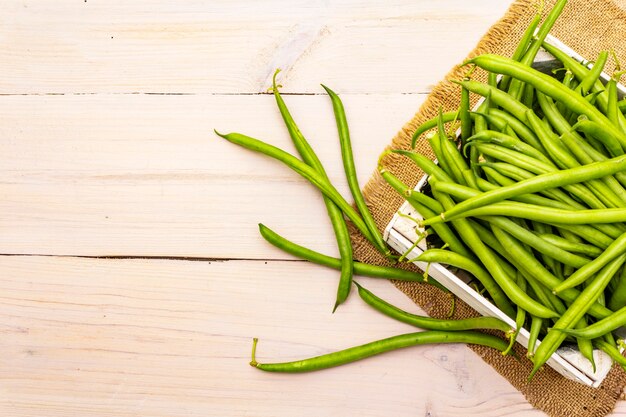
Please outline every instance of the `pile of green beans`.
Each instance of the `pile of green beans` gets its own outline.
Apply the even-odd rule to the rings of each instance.
[[[329,368],[392,350],[428,343],[472,343],[492,347],[508,355],[521,328],[529,328],[528,356],[534,363],[530,379],[563,343],[576,343],[582,355],[593,363],[593,348],[602,349],[623,367],[626,361],[618,354],[623,343],[614,332],[626,324],[626,135],[626,103],[617,99],[618,72],[604,85],[599,79],[609,54],[602,51],[590,69],[543,41],[568,1],[558,0],[541,26],[539,10],[510,58],[489,54],[477,56],[464,64],[472,68],[459,84],[460,108],[444,112],[416,129],[411,147],[426,137],[438,163],[410,150],[393,150],[383,154],[395,153],[410,158],[428,177],[428,192],[415,192],[380,164],[380,175],[417,210],[422,219],[414,219],[423,230],[429,248],[413,261],[436,262],[465,270],[474,277],[477,290],[515,321],[515,329],[495,318],[483,317],[461,320],[436,319],[409,313],[386,302],[352,280],[354,275],[419,282],[446,289],[433,279],[401,268],[371,265],[355,261],[348,228],[350,222],[371,244],[391,261],[404,261],[408,252],[394,257],[384,241],[357,183],[346,114],[339,96],[324,85],[333,106],[345,174],[355,205],[350,204],[331,183],[321,162],[300,131],[279,92],[275,73],[271,91],[300,158],[260,140],[237,133],[217,134],[228,141],[279,160],[321,191],[338,246],[338,259],[295,244],[265,226],[259,225],[260,234],[271,244],[295,256],[340,271],[333,313],[355,287],[360,298],[377,312],[425,331],[394,336],[337,352],[292,362],[260,363],[256,360],[256,337],[253,342],[251,366],[270,372],[303,372]],[[565,70],[546,75],[531,67],[541,45],[559,60]],[[485,98],[477,108],[470,110],[472,94]],[[481,71],[486,72],[487,84],[470,78]],[[480,329],[503,332],[505,338],[485,333]]]
[[[449,259],[461,257],[473,268],[466,268],[485,290],[484,295],[516,322],[517,329],[525,326],[531,334],[528,353],[534,364],[530,379],[563,343],[577,343],[580,351],[592,364],[594,347],[614,357],[622,343],[615,331],[626,324],[626,118],[622,112],[626,107],[618,98],[619,67],[607,83],[599,79],[609,54],[604,50],[590,69],[545,42],[545,37],[567,1],[559,1],[539,30],[531,25],[512,59],[487,53],[467,60],[468,74],[487,73],[487,84],[467,78],[456,82],[461,90],[460,107],[454,111],[442,112],[416,129],[411,146],[427,139],[437,160],[437,165],[410,151],[396,151],[411,159],[429,178],[425,197],[407,199],[422,217],[418,226],[432,228],[446,246],[445,250],[434,247],[424,252],[420,259],[459,267]],[[558,59],[565,70],[546,75],[531,66],[538,49],[542,45]],[[379,170],[393,188],[406,194],[407,187],[381,165]],[[472,112],[469,106],[471,93],[483,100]]]

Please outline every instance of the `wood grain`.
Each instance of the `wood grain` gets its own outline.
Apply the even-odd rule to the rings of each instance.
[[[239,416],[291,416],[296,408],[301,416],[340,415],[348,409],[351,415],[413,415],[417,412],[426,415],[465,416],[472,413],[488,416],[502,415],[500,408],[506,404],[509,415],[525,415],[532,410],[521,395],[463,345],[428,346],[391,353],[360,363],[307,375],[265,374],[248,366],[252,336],[259,337],[258,360],[289,360],[339,349],[415,329],[372,312],[355,294],[333,315],[331,311],[336,272],[301,262],[251,261],[201,262],[147,260],[100,260],[51,257],[0,257],[0,267],[5,276],[0,282],[0,313],[3,353],[0,366],[0,411],[1,415],[40,416]],[[360,280],[379,295],[407,309],[417,311],[410,301],[386,281]],[[472,378],[479,372],[484,378]]]
[[[354,0],[348,1],[228,1],[197,0],[184,2],[159,0],[88,2],[70,0],[48,1],[4,1],[0,21],[3,32],[0,45],[0,73],[0,92],[13,94],[166,92],[171,93],[256,93],[264,91],[276,67],[284,70],[281,79],[289,92],[318,92],[320,79],[350,93],[424,93],[472,48],[488,26],[504,12],[509,3],[498,0],[426,2],[397,0],[381,3]]]
[[[342,95],[351,126],[359,180],[364,183],[376,165],[376,158],[388,141],[417,110],[432,86],[460,61],[511,3],[497,0],[461,1],[267,0],[189,0],[81,1],[5,0],[0,17],[0,415],[13,417],[198,416],[540,416],[515,389],[464,346],[432,346],[405,350],[325,372],[293,376],[264,374],[248,366],[251,337],[259,336],[259,360],[288,360],[327,352],[414,329],[374,313],[354,296],[332,316],[337,273],[292,259],[267,245],[256,233],[259,220],[294,240],[331,254],[337,252],[319,193],[282,166],[217,139],[211,129],[240,131],[292,150],[272,97],[265,94],[276,67],[292,113],[326,165],[332,181],[347,196],[331,108],[318,83],[323,82]],[[388,282],[359,279],[379,295],[408,310],[417,311],[414,305]],[[160,257],[164,259],[89,259],[78,256]],[[183,261],[174,257],[257,260]],[[626,407],[622,401],[613,415],[626,415]]]
[[[303,179],[279,163],[231,144],[216,136],[211,129],[240,130],[295,153],[272,96],[126,96],[97,95],[93,96],[11,96],[0,99],[0,111],[5,121],[0,128],[0,135],[6,139],[0,142],[0,253],[112,256],[180,256],[226,258],[285,258],[258,237],[256,223],[263,222],[297,241],[335,250],[332,232],[319,193]],[[347,95],[344,102],[351,121],[355,155],[361,184],[367,180],[385,143],[420,104],[423,96]],[[331,105],[327,96],[288,96],[287,101],[305,133],[326,165],[331,179],[349,200]]]

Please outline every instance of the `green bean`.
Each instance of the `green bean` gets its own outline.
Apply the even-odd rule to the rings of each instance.
[[[535,32],[541,20],[543,7],[543,1],[539,3],[537,11],[533,17],[533,18],[525,30],[518,45],[513,53],[511,58],[519,62],[523,57],[529,46],[532,43]],[[508,86],[511,81],[510,77],[504,76],[501,81],[500,84],[502,90],[508,90]]]
[[[507,124],[523,141],[537,149],[543,153],[543,146],[533,131],[525,124],[514,116],[503,110],[495,108],[491,108],[489,111],[489,116],[499,117],[504,120]]]
[[[569,132],[563,134],[559,139],[570,149],[582,165],[594,162],[595,160],[591,155],[595,150],[592,146],[588,145],[576,132]],[[626,183],[626,177],[623,172],[614,174],[614,176],[608,176],[601,179],[613,192],[620,200],[622,204],[626,204],[626,190],[621,182]],[[622,181],[619,180],[621,176]]]
[[[429,208],[432,211],[439,213],[443,211],[443,206],[436,200],[418,191],[412,189],[405,184],[390,172],[379,166],[379,172],[385,181],[399,194],[412,204],[414,203],[422,205]]]
[[[613,225],[603,224],[595,224],[593,227],[585,225],[575,225],[553,224],[551,225],[565,231],[565,232],[586,240],[590,243],[600,248],[606,248],[612,243],[613,239],[619,236],[621,232],[613,227]],[[515,197],[511,197],[511,200],[537,205],[571,210],[574,207],[585,207],[574,201],[568,205],[562,203],[563,199],[555,193],[562,194],[558,189],[551,190],[560,201],[553,200],[533,194],[523,194]],[[488,166],[483,166],[483,170],[497,181],[502,186],[514,184],[514,182],[492,170]],[[479,177],[478,182],[482,191],[490,191],[499,187],[484,180],[483,182]],[[455,193],[456,189],[450,188],[448,192]],[[445,188],[448,184],[442,184],[441,187]]]
[[[521,67],[529,68],[533,62],[543,42],[561,13],[567,2],[567,0],[558,0],[555,4],[533,38],[528,49],[524,54],[519,63]],[[529,82],[525,80],[521,80],[521,81],[512,74],[507,74],[514,78],[509,86],[508,93],[515,98],[519,98],[521,93],[522,81]]]
[[[418,138],[424,133],[431,129],[437,127],[438,121],[438,116],[435,117],[421,124],[412,135],[411,148],[415,148],[416,143]],[[446,123],[453,122],[459,119],[459,111],[455,111],[451,112],[444,112],[442,115],[445,124]]]
[[[534,317],[536,316],[531,316],[531,324],[529,332],[529,339],[527,347],[528,350],[527,355],[528,358],[533,358],[534,354],[536,343],[544,321],[542,318]]]
[[[618,117],[619,113],[619,109],[617,103],[618,100],[617,95],[617,82],[614,77],[611,77],[607,83],[606,88],[608,96],[607,101],[608,99],[606,114],[607,118],[617,127],[620,128],[620,123]]]
[[[375,245],[380,252],[389,257],[390,252],[385,243],[374,219],[366,203],[358,182],[352,151],[349,131],[343,104],[337,94],[327,87],[322,85],[328,94],[331,100],[338,130],[340,140],[342,157],[344,168],[346,174],[348,185],[358,209],[366,226],[374,240]]]
[[[626,370],[626,359],[618,349],[613,345],[601,340],[595,340],[593,343],[610,356],[612,360],[618,364],[624,369]]]
[[[505,93],[484,84],[468,81],[470,82],[459,82],[462,86],[482,95],[487,95],[499,105],[504,107],[513,114],[529,126],[533,126],[537,131],[542,143],[551,148],[551,156],[559,156],[562,151],[556,148],[549,132],[543,127],[545,127],[532,110],[529,109],[520,102],[513,99]],[[584,187],[580,185],[568,187],[580,197],[594,208],[604,208],[603,203]],[[542,170],[551,170],[547,167]],[[551,169],[556,171],[556,168]]]
[[[522,275],[530,286],[535,298],[539,300],[543,304],[550,307],[559,314],[562,314],[566,309],[564,302],[549,290],[549,289],[536,279],[522,266],[518,262],[512,261],[512,263]],[[529,253],[529,249],[525,248]]]
[[[588,73],[588,74],[583,77],[576,91],[583,95],[587,95],[592,87],[599,79],[603,69],[606,64],[609,55],[607,51],[601,51],[598,56],[598,57]]]
[[[579,352],[583,355],[584,358],[588,359],[592,366],[592,370],[595,374],[596,370],[596,366],[595,361],[593,354],[593,348],[592,341],[588,339],[580,338],[576,338],[578,348]],[[584,317],[576,324],[575,328],[584,328],[588,326],[587,319]]]
[[[626,254],[613,260],[598,273],[593,281],[582,291],[577,299],[572,303],[568,309],[557,321],[554,326],[557,328],[569,328],[576,323],[586,314],[590,307],[604,290],[613,276],[623,264],[626,258]],[[562,332],[549,331],[540,344],[535,353],[534,360],[534,367],[529,378],[531,378],[556,350],[567,336]]]
[[[450,177],[452,177],[455,182],[464,185],[468,185],[463,174],[463,168],[458,162],[459,158],[455,158],[455,154],[459,155],[456,147],[446,138],[439,135],[436,136],[440,138],[440,147],[442,158],[445,159],[448,170],[447,172]]]
[[[415,164],[429,176],[436,176],[444,180],[449,181],[453,181],[451,177],[439,166],[430,159],[416,152],[407,151],[403,150],[394,150],[390,152],[400,154],[406,156],[412,160]]]
[[[341,269],[341,263],[340,259],[328,256],[296,244],[286,239],[262,224],[259,224],[259,232],[264,239],[274,246],[298,258],[304,259],[314,263],[337,269]],[[413,282],[425,282],[433,285],[447,292],[449,291],[434,279],[425,280],[422,274],[398,268],[379,266],[354,261],[354,273],[357,275],[370,277]]]
[[[461,121],[461,146],[464,146],[469,137],[472,135],[472,125],[470,111],[470,99],[469,90],[462,88],[461,91],[461,97],[459,113],[459,117]],[[443,116],[440,110],[439,118],[443,118]]]
[[[464,211],[499,201],[518,195],[540,191],[547,188],[551,188],[578,183],[607,176],[620,171],[626,169],[626,156],[621,156],[602,162],[598,162],[570,169],[538,175],[530,179],[519,182],[513,185],[486,192],[478,196],[460,203],[454,207],[441,214],[442,219],[460,214]]]
[[[546,163],[551,163],[549,159],[540,151],[534,147],[520,140],[500,132],[489,130],[484,130],[468,138],[468,141],[477,141],[481,142],[494,143],[507,148],[521,153],[539,160]]]
[[[447,211],[438,216],[421,221],[419,225],[428,226],[446,221],[451,221],[468,217],[509,215],[507,216],[531,220],[541,221],[546,223],[571,224],[583,225],[596,223],[601,224],[608,224],[626,221],[626,208],[595,209],[581,210],[566,210],[540,206],[512,201],[503,201],[499,202],[464,211],[452,216]],[[444,217],[447,212],[449,214]]]
[[[521,99],[522,103],[528,107],[532,109],[533,107],[535,97],[535,91],[531,84],[526,84],[524,87]]]
[[[587,141],[583,140],[576,132],[571,132],[576,133],[570,136],[566,135],[562,136],[562,140],[566,140],[572,138],[576,140],[576,144],[581,148],[582,152],[577,152],[576,155],[581,161],[581,163],[586,164],[593,162],[597,162],[606,161],[608,157],[586,142],[591,139],[587,137]],[[622,186],[626,186],[626,172],[618,172],[613,175],[620,183]],[[582,154],[585,154],[589,157],[587,158]]]
[[[355,210],[328,181],[328,180],[317,171],[292,155],[278,148],[261,141],[248,136],[237,133],[222,134],[216,131],[217,135],[233,143],[244,147],[253,151],[259,152],[278,160],[283,163],[309,181],[332,200],[354,224],[357,228],[371,243],[377,247],[377,239],[375,239],[360,216]]]
[[[558,167],[562,169],[570,168],[574,168],[580,165],[576,159],[558,139],[558,137],[550,130],[544,128],[544,124],[539,121],[537,117],[529,116],[529,121],[536,131],[542,131],[543,133],[537,135],[542,139],[542,143]],[[595,198],[585,197],[581,197],[593,208],[616,207],[621,207],[621,200],[616,196],[612,192],[602,181],[596,180],[590,180],[585,185],[595,196]]]
[[[443,154],[443,151],[441,147],[442,140],[438,134],[434,134],[427,139],[435,156],[438,162],[439,168],[440,170],[444,171],[447,178],[452,178],[451,173],[451,168],[448,163],[448,162]]]
[[[271,372],[284,372],[291,373],[315,371],[345,364],[386,352],[399,349],[418,345],[440,343],[465,343],[481,345],[491,347],[502,351],[506,349],[507,343],[499,337],[473,331],[446,332],[433,330],[400,335],[368,343],[336,352],[298,361],[278,363],[260,363],[256,361],[256,351],[257,338],[253,339],[252,359],[250,365],[264,371]]]
[[[392,305],[374,294],[355,282],[360,296],[366,303],[375,309],[384,314],[399,321],[409,324],[416,327],[428,330],[455,331],[482,329],[486,329],[499,330],[506,333],[511,331],[511,327],[501,320],[494,317],[483,316],[469,319],[456,320],[438,319],[409,313]]]
[[[349,294],[351,287],[353,271],[353,252],[349,232],[342,212],[325,194],[323,198],[336,238],[341,261],[340,278],[337,293],[336,302],[333,311],[342,303],[346,300]],[[328,177],[321,162],[310,145],[301,132],[296,124],[280,94],[279,89],[276,83],[276,77],[279,71],[277,70],[274,75],[273,80],[273,92],[280,112],[293,142],[303,161],[315,169],[328,180]]]
[[[553,327],[553,329],[578,338],[591,339],[599,338],[606,334],[626,325],[626,306],[625,306],[606,317],[582,329],[564,329]]]
[[[504,118],[491,114],[475,111],[476,112],[470,113],[474,118],[479,117],[484,118],[487,122],[487,129],[482,130],[494,130],[508,135],[516,139],[520,140],[519,136],[516,132],[507,122]]]
[[[478,264],[471,259],[459,254],[447,250],[439,249],[429,249],[421,254],[417,257],[411,260],[412,262],[439,263],[453,266],[470,272],[483,286],[490,295],[494,301],[501,305],[506,305],[506,296],[498,286],[493,277]]]
[[[590,256],[594,257],[599,256],[602,252],[600,249],[594,246],[578,242],[573,242],[560,236],[553,234],[546,233],[542,233],[538,235],[543,239],[549,242],[553,245],[570,252],[579,253]]]
[[[585,281],[611,261],[620,255],[626,252],[626,232],[618,238],[599,256],[592,261],[582,266],[567,279],[554,288],[553,291],[557,293],[565,289],[574,287]]]
[[[474,188],[478,188],[474,172],[470,170],[458,149],[451,141],[446,139],[443,135],[443,123],[440,123],[439,128],[439,135],[442,139],[441,148],[445,158],[455,175],[459,175],[457,182]]]
[[[560,102],[556,102],[555,106],[559,114],[563,117],[568,119],[574,115],[568,107],[567,107],[566,103]],[[567,70],[564,75],[563,79],[562,84],[568,88],[572,89],[572,85],[575,80],[573,73],[569,70]],[[539,93],[542,94],[544,93]]]
[[[525,194],[510,198],[513,200],[544,205],[555,208],[568,209],[585,209],[585,206],[579,203],[559,188],[553,188],[538,192],[546,197],[542,197],[534,194]],[[518,166],[512,164],[499,162],[484,162],[479,165],[484,168],[492,168],[486,171],[502,186],[513,184],[517,181],[520,181],[534,177],[534,174]],[[502,177],[509,178],[516,181],[503,181]],[[530,199],[539,200],[540,198],[541,203],[530,201]],[[483,187],[485,192],[496,187],[491,188]],[[489,149],[487,155],[494,154]],[[522,166],[524,161],[518,161]],[[498,172],[495,176],[493,171]]]
[[[622,269],[618,278],[615,282],[615,285],[613,289],[612,294],[609,300],[608,305],[612,310],[617,310],[626,305],[626,267]]]
[[[563,303],[553,294],[549,291],[545,285],[534,278],[533,275],[526,270],[526,266],[515,257],[510,254],[508,250],[504,248],[496,238],[492,232],[477,222],[470,221],[470,224],[473,226],[481,240],[482,240],[504,258],[508,261],[500,260],[501,264],[507,273],[512,276],[516,274],[516,269],[521,272],[526,281],[530,284],[536,298],[544,305],[554,309],[559,315],[566,310]],[[513,239],[521,250],[529,255],[529,251]],[[504,245],[509,246],[508,242],[503,242]],[[512,268],[508,263],[509,261],[512,265]]]
[[[614,239],[599,230],[587,225],[577,225],[546,222],[548,224],[561,230],[563,230],[573,234],[585,240],[595,246],[601,249],[607,248],[612,243]]]
[[[479,189],[484,192],[488,191],[507,185],[514,183],[515,182],[511,180],[490,167],[494,166],[501,167],[498,163],[486,163],[480,163],[480,165],[488,176],[492,178],[498,185],[482,179],[483,178],[478,178]],[[550,207],[566,209],[572,209],[572,206],[568,204],[535,194],[523,194],[523,195],[512,197],[511,200],[532,204],[543,205]],[[557,195],[564,194],[557,190],[553,190],[556,192],[552,193],[548,191],[542,192],[546,195]],[[450,188],[450,192],[454,196],[456,190]],[[441,187],[446,187],[448,184],[442,184]]]
[[[471,80],[456,81],[452,80],[452,82],[458,84],[462,87],[470,91],[489,99],[494,105],[503,107],[509,114],[527,126],[528,126],[527,115],[528,108],[517,100],[512,99],[512,97],[505,92],[486,84]],[[490,108],[487,112],[492,113],[495,108]],[[475,120],[478,122],[479,118]],[[512,125],[511,125],[514,129],[516,128]]]
[[[578,160],[582,164],[592,163],[595,159],[590,155],[596,152],[594,148],[587,144],[558,111],[556,111],[554,104],[549,97],[541,93],[537,95],[540,106],[544,113],[558,132],[562,135],[560,139]],[[606,177],[602,179],[610,189],[617,197],[618,202],[626,203],[626,197],[622,197],[626,192],[621,186],[615,178],[611,177]]]
[[[581,81],[587,76],[590,70],[563,51],[556,47],[544,41],[542,45],[544,49],[560,61]],[[595,92],[604,90],[603,84],[598,80],[596,80],[591,89]],[[598,97],[598,101],[601,107],[606,107],[607,101],[607,95],[602,94]]]
[[[590,136],[601,141],[602,144],[606,147],[610,154],[614,157],[622,155],[624,154],[623,146],[620,142],[619,138],[609,129],[605,125],[580,117],[578,121],[571,129],[582,131],[585,135]]]
[[[511,351],[516,340],[525,322],[526,318],[526,311],[522,307],[518,305],[516,314],[515,323],[515,329],[514,333],[510,336],[510,342],[508,348],[502,354],[507,354]],[[516,281],[521,290],[525,292],[527,291],[527,284],[521,272],[517,271],[516,276],[517,277]]]

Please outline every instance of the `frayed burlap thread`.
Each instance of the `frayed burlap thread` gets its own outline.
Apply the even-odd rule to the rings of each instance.
[[[616,365],[600,387],[595,389],[567,380],[547,366],[529,383],[527,379],[533,365],[525,357],[526,351],[517,344],[516,349],[521,361],[502,356],[499,352],[487,348],[471,346],[474,351],[522,393],[533,406],[555,417],[589,416],[594,417],[604,416],[612,411],[626,384],[626,373]],[[593,60],[601,50],[614,50],[626,65],[626,0],[570,0],[551,33],[588,59]],[[507,12],[483,37],[467,58],[484,53],[494,53],[510,56],[537,9],[537,2],[529,0],[516,0]],[[412,134],[421,123],[436,116],[440,107],[445,111],[457,110],[459,103],[459,87],[448,80],[460,80],[468,69],[459,65],[451,70],[443,81],[436,85],[415,116],[401,130],[391,142],[388,149],[409,149]],[[382,231],[404,201],[383,181],[378,172],[374,174],[363,190],[374,217]],[[428,314],[434,317],[445,317],[450,309],[450,296],[429,285],[409,283],[396,283],[397,287],[408,295]],[[384,158],[384,166],[407,184],[414,186],[423,174],[409,160],[398,155],[389,155]],[[384,258],[353,230],[353,236],[356,257],[361,261],[379,264],[388,264]],[[476,317],[477,312],[458,300],[454,318]],[[416,150],[433,157],[426,141],[421,139]],[[555,0],[546,0],[544,10],[550,10]],[[612,72],[615,62],[609,62],[606,72]],[[480,78],[485,76],[477,73],[473,78]]]

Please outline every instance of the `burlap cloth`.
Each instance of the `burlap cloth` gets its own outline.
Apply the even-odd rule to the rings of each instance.
[[[532,405],[552,416],[603,416],[611,412],[626,386],[626,373],[615,365],[601,386],[595,389],[567,380],[547,366],[528,384],[527,378],[532,368],[530,360],[525,359],[526,351],[517,344],[518,354],[524,359],[520,362],[510,357],[504,357],[496,350],[474,346],[470,347],[482,358],[522,393]],[[593,60],[601,50],[614,50],[626,65],[626,0],[570,0],[551,33],[588,59]],[[469,56],[474,56],[483,53],[494,53],[510,56],[521,36],[537,9],[537,2],[530,0],[516,0],[505,15],[487,32]],[[390,148],[409,149],[411,135],[422,122],[436,116],[440,105],[445,110],[457,110],[459,103],[458,86],[447,81],[441,81],[433,90],[416,115],[402,129],[391,142]],[[365,188],[365,194],[378,225],[383,229],[404,201],[375,173]],[[449,310],[450,298],[437,289],[426,285],[410,283],[396,283],[397,287],[408,295],[428,314],[435,317],[444,317]],[[422,175],[408,159],[393,155],[384,159],[386,168],[412,187]],[[387,262],[361,237],[353,233],[356,257],[361,261],[383,264]],[[462,302],[458,302],[454,318],[463,318],[478,315],[471,308]],[[460,79],[466,70],[456,67],[446,76],[445,80]],[[420,141],[420,152],[431,155],[426,141]],[[546,0],[545,10],[550,10],[555,0]],[[611,61],[606,69],[613,71]]]

